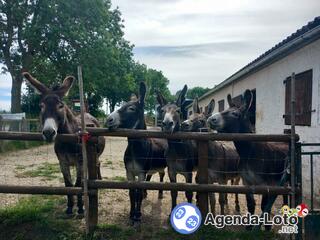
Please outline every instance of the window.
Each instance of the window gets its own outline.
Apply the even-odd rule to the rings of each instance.
[[[200,113],[204,112],[203,111],[203,108],[201,106],[200,108]]]
[[[242,95],[239,95],[237,96],[233,98],[232,97],[232,102],[238,107],[242,105]]]
[[[224,111],[224,99],[219,101],[218,102],[218,111],[220,112]]]
[[[312,70],[309,70],[295,75],[295,86],[296,108],[296,114],[295,121],[296,125],[305,126],[311,126],[312,101]],[[285,113],[284,118],[286,126],[291,124],[290,112],[291,114],[291,77],[289,77],[284,81],[285,85]]]
[[[248,111],[249,115],[249,119],[254,128],[255,128],[256,118],[256,89],[252,89],[251,91],[253,95],[253,98],[252,103]]]

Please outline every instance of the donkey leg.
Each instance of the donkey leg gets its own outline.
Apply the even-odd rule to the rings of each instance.
[[[165,174],[164,170],[163,172],[159,172],[160,182],[162,183],[164,179]],[[162,199],[163,197],[163,190],[159,190],[158,197],[158,199]]]
[[[129,189],[130,206],[130,212],[129,217],[130,221],[130,225],[133,225],[133,221],[135,212],[135,201],[136,189]],[[126,173],[128,182],[129,181],[134,181],[135,179],[135,178],[132,172],[131,172],[127,170]]]
[[[101,170],[100,165],[101,167],[101,164],[98,158],[97,160],[96,166],[97,170],[97,178],[98,180],[102,180]]]
[[[215,193],[213,192],[211,192],[210,191],[209,196],[210,204],[211,212],[214,216],[216,214],[215,211],[215,203],[216,205]]]
[[[269,196],[266,194],[265,193],[262,197],[261,203],[261,207],[262,213],[267,212],[267,209],[266,208],[269,201]],[[265,225],[265,230],[267,230],[267,231],[271,230],[271,226],[269,225]]]
[[[253,215],[255,211],[255,200],[253,194],[249,193],[251,194],[246,194],[247,205],[248,211],[251,215]]]
[[[67,187],[71,187],[73,186],[71,177],[70,168],[66,156],[62,156],[61,154],[57,154],[59,159],[60,168],[63,175],[64,180],[66,188]],[[73,213],[72,209],[73,209],[74,202],[73,201],[73,195],[67,195],[67,205],[66,214],[71,214]]]
[[[80,187],[82,186],[82,182],[83,170],[82,161],[81,163],[77,162],[76,171],[76,180],[75,185],[76,187]],[[77,200],[78,214],[82,215],[84,212],[83,205],[82,194],[78,194],[77,196]]]
[[[136,189],[136,208],[134,217],[134,221],[140,223],[141,219],[141,208],[143,196],[143,190],[141,189]],[[146,174],[144,173],[140,173],[138,177],[138,181],[141,182],[146,180]]]
[[[177,192],[176,190],[172,190],[171,192],[171,196],[172,204],[171,211],[173,210],[176,205],[177,201],[176,202],[177,198]],[[168,168],[169,178],[171,183],[176,183],[176,172],[169,169]]]
[[[219,199],[220,211],[221,215],[224,215],[225,213],[224,209],[225,203],[226,194],[224,193],[219,193]],[[227,180],[225,179],[223,179],[219,181],[219,185],[220,184],[226,185],[227,184]]]
[[[193,193],[192,191],[186,191],[185,194],[186,197],[188,202],[191,203],[192,203]],[[188,183],[192,183],[192,172],[191,172],[189,174],[188,172],[185,176],[187,184]]]
[[[288,195],[283,195],[283,205],[288,205],[288,201],[289,203],[288,199]]]
[[[143,198],[144,200],[147,196],[147,190],[143,190]],[[150,174],[148,174],[146,178],[146,182],[147,180],[149,182],[151,179],[152,175]]]
[[[235,196],[235,208],[236,212],[240,213],[240,207],[238,193],[236,193]],[[240,177],[236,177],[238,178],[234,179],[233,183],[235,184],[233,185],[239,185],[240,179]]]
[[[261,207],[262,213],[267,212],[270,217],[270,215],[272,206],[277,197],[277,195],[265,194],[262,196]],[[272,227],[271,225],[265,225],[265,229],[266,231],[270,231]]]
[[[214,192],[210,192],[208,193],[210,204],[211,213],[214,215],[216,214],[215,209],[216,201],[215,197],[215,193]],[[213,179],[209,178],[211,177],[209,175],[208,184],[213,184]],[[197,198],[197,202],[198,200],[198,192],[196,196]],[[195,178],[197,179],[197,177]],[[195,181],[197,182],[197,180]]]
[[[256,206],[255,202],[254,195],[250,193],[251,194],[246,194],[247,206],[248,212],[252,215],[254,214],[255,210],[255,204]],[[245,229],[249,230],[252,230],[252,226],[250,225],[245,227],[247,228]]]
[[[236,212],[240,213],[240,209],[239,198],[239,196],[237,192],[235,195],[235,208]]]

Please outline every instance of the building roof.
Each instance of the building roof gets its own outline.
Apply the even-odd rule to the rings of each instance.
[[[236,81],[240,80],[249,75],[254,73],[267,66],[283,58],[293,52],[303,47],[320,38],[320,15],[312,21],[308,22],[308,24],[299,29],[267,51],[251,62],[222,82],[217,85],[212,89],[200,97],[199,100],[200,100],[211,94]]]

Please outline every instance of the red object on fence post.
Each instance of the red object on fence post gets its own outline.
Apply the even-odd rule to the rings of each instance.
[[[208,184],[208,141],[198,141],[198,171],[197,175],[199,184]],[[202,215],[202,219],[204,220],[205,219],[208,212],[208,192],[198,192],[198,202],[200,211]]]

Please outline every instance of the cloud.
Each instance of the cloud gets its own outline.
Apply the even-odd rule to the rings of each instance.
[[[275,0],[265,1],[244,0],[226,0],[222,1],[206,0],[180,0],[175,1],[167,0],[144,0],[112,0],[113,7],[118,5],[124,19],[125,30],[125,37],[136,46],[134,50],[134,58],[151,67],[162,71],[170,80],[170,88],[173,92],[179,89],[185,83],[194,86],[212,87],[225,79],[270,48],[307,23],[319,14],[320,0],[311,0],[307,3],[297,0],[287,0],[279,1]]]

